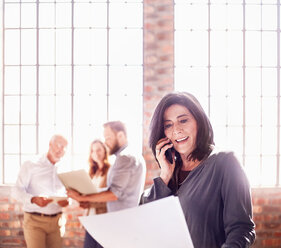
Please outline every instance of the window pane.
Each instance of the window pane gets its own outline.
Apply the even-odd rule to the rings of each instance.
[[[263,125],[268,126],[276,126],[277,124],[277,100],[276,98],[268,97],[263,97],[262,100],[262,119]]]
[[[39,27],[42,28],[49,27],[53,27],[55,23],[54,24],[55,16],[54,12],[55,10],[55,4],[53,3],[44,3],[40,2],[39,5]]]
[[[71,97],[69,96],[56,96],[55,101],[55,113],[56,113],[55,117],[56,123],[57,125],[70,126],[71,124]],[[83,112],[82,110],[81,112]]]
[[[131,64],[134,65],[141,65],[143,62],[142,56],[143,52],[142,47],[142,40],[143,30],[132,30],[128,29],[120,30],[114,30],[110,30],[109,39],[110,59],[109,57],[110,64],[119,65]]]
[[[261,28],[261,6],[259,1],[259,5],[245,5],[245,20],[246,30],[260,30]]]
[[[175,88],[179,91],[185,91],[189,92],[193,94],[200,99],[200,101],[201,105],[206,107],[205,110],[207,110],[207,106],[208,86],[208,72],[207,68],[203,69],[204,68],[194,68],[176,67],[175,70]]]
[[[276,30],[277,28],[277,5],[273,4],[275,5],[263,5],[262,8],[262,29],[265,30]]]
[[[42,95],[50,95],[54,94],[54,84],[55,86],[54,79],[54,67],[41,66],[40,68],[39,66],[39,94]]]
[[[219,96],[215,96],[210,98],[211,103],[211,113],[210,111],[211,123],[214,125],[226,125],[227,109],[227,99],[224,97]]]
[[[20,5],[16,4],[5,4],[5,10],[4,15],[5,27],[8,28],[18,28],[20,24]]]
[[[204,4],[200,4],[176,3],[175,6],[175,25],[177,29],[199,29],[203,30],[208,28],[208,5]]]
[[[241,4],[230,4],[234,2],[232,0],[231,3],[228,3],[227,8],[227,28],[231,30],[242,30],[243,28],[243,5]]]
[[[112,95],[116,93],[122,95],[141,95],[143,86],[142,81],[142,67],[132,67],[126,66],[128,67],[110,67],[109,76],[109,84],[110,94]]]
[[[141,123],[142,117],[141,111],[142,101],[142,96],[137,97],[135,96],[112,95],[111,95],[109,99],[109,119],[112,120],[121,120],[125,122],[125,123],[129,122],[134,119],[135,123]]]
[[[227,69],[223,68],[224,69],[213,69],[212,68],[210,78],[211,76],[211,95],[214,96],[226,96],[227,94]]]
[[[265,68],[263,68],[262,71],[262,95],[265,96],[277,96],[277,69]]]
[[[187,31],[176,31],[175,34],[175,52],[176,56],[175,57],[175,61],[176,65],[191,65],[195,66],[198,65],[203,66],[207,66],[208,62],[208,32],[192,31],[193,32]]]
[[[9,124],[18,124],[19,122],[19,113],[20,115],[19,108],[19,98],[16,96],[5,96],[4,99],[5,104],[4,105],[4,123]]]
[[[227,132],[227,149],[231,150],[238,154],[242,154],[243,152],[243,131],[242,127],[228,127]]]
[[[103,123],[105,123],[107,120],[107,96],[104,94],[102,95],[97,92],[97,94],[95,94],[92,96],[90,98],[91,105],[89,106],[89,110],[88,114],[90,119],[90,123],[91,123],[98,127],[98,130],[102,131],[100,134],[104,133],[103,132]]]
[[[19,57],[20,51],[20,35],[19,30],[6,30],[5,33],[5,41],[4,45],[5,53],[4,63],[8,65],[16,65],[20,64],[20,55]]]
[[[71,67],[69,66],[57,66],[56,69],[55,73],[56,75],[56,86],[55,84],[56,90],[56,94],[59,95],[70,95],[72,90],[71,77]]]
[[[228,100],[228,124],[231,125],[237,125],[242,126],[243,122],[243,98],[241,97],[229,97]]]
[[[71,36],[71,30],[61,29],[60,30],[56,30],[56,64],[59,65],[70,65],[71,63],[71,47],[72,43]]]
[[[265,156],[263,157],[262,158],[261,179],[262,185],[265,186],[274,186],[276,183],[276,157],[272,156]]]
[[[255,186],[259,186],[261,183],[261,179],[260,160],[260,156],[246,156],[245,159],[245,170],[251,185]]]
[[[36,97],[34,96],[22,96],[21,99],[21,120],[22,124],[35,124],[36,122]]]
[[[89,53],[91,46],[90,32],[87,30],[83,30],[75,29],[74,32],[74,41],[75,39],[74,48],[74,64],[85,64],[89,65],[90,63],[90,56],[91,54]]]
[[[247,68],[245,72],[245,90],[246,96],[253,97],[251,96],[260,97],[261,95],[261,71],[262,70],[258,69]]]
[[[19,126],[15,125],[16,126],[10,126],[6,125],[4,128],[4,150],[7,155],[7,153],[11,153],[15,154],[19,153]]]
[[[243,60],[243,33],[240,31],[236,31],[238,32],[227,32],[227,65],[232,66],[242,66]]]
[[[75,3],[74,21],[74,25],[77,27],[101,27],[105,28],[107,25],[107,4],[105,3]]]
[[[39,101],[39,124],[44,125],[50,124],[54,124],[55,121],[54,116],[54,97],[52,96],[40,96]]]
[[[107,68],[105,67],[94,67],[80,66],[76,66],[74,69],[74,89],[75,95],[79,95],[83,94],[86,95],[93,94],[97,95],[101,94],[103,95],[107,94]]]
[[[263,32],[262,35],[262,65],[265,66],[276,66],[277,64],[277,33],[275,32]]]
[[[262,153],[268,155],[273,155],[277,152],[273,148],[277,147],[277,128],[275,127],[263,127],[262,130]]]
[[[32,30],[26,29],[28,30],[21,30],[21,63],[27,65],[35,65],[36,63],[36,30]]]
[[[115,27],[123,28],[126,27],[142,27],[143,20],[142,19],[143,14],[142,11],[143,8],[141,3],[128,3],[124,2],[126,3],[113,3],[109,4],[109,26],[114,28]],[[121,15],[119,14],[122,13]]]
[[[4,94],[19,94],[20,88],[20,80],[19,67],[5,67],[5,74],[4,90]]]
[[[211,51],[210,50],[211,56],[210,54],[211,64],[213,66],[222,66],[226,65],[227,59],[227,32],[213,31],[211,33],[211,49],[210,47]]]
[[[245,102],[246,120],[246,125],[252,126],[250,125],[256,126],[261,124],[261,101],[260,97],[246,97]]]
[[[245,141],[245,153],[248,155],[255,155],[257,156],[261,154],[261,127],[256,127],[252,126],[250,127],[246,127],[245,134],[246,132]]]
[[[228,83],[227,90],[227,94],[231,96],[238,96],[242,97],[243,95],[243,73],[242,68],[235,68],[231,67],[227,69],[227,79]]]
[[[35,95],[37,90],[36,73],[36,67],[26,66],[22,66],[21,69],[21,93],[24,95]]]
[[[215,5],[211,5],[210,12],[211,10],[210,19],[211,17],[210,22],[212,30],[217,29],[223,29],[225,30],[227,26],[226,27],[227,23],[227,5],[217,5],[213,4]]]
[[[39,32],[39,63],[42,64],[54,64],[55,62],[54,58],[55,38],[54,34],[55,34],[53,30],[48,30],[40,29]]]
[[[5,183],[15,183],[19,172],[20,167],[19,156],[17,155],[5,155],[4,159],[5,167],[5,173],[4,175],[5,179]]]
[[[72,15],[71,3],[60,3],[56,2],[56,21],[56,27],[71,27],[71,13]]]
[[[90,33],[90,40],[91,44],[90,51],[87,52],[91,55],[90,62],[90,63],[94,65],[106,65],[107,63],[107,42],[108,44],[107,37],[107,31],[105,30],[96,30],[92,29]]]
[[[21,4],[21,15],[18,16],[21,16],[21,25],[22,27],[35,28],[36,26],[36,4],[32,3],[23,3],[25,4]]]
[[[261,32],[246,32],[245,52],[246,65],[249,66],[260,66],[261,64]]]
[[[22,125],[21,128],[21,152],[27,154],[35,154],[36,152],[36,126],[26,126]]]

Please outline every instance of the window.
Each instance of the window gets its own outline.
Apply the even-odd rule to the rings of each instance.
[[[2,169],[0,173],[2,183],[14,183],[21,163],[32,156],[46,152],[48,148],[48,142],[53,133],[62,133],[69,138],[69,150],[72,160],[71,169],[87,167],[88,152],[90,143],[93,139],[102,137],[102,124],[108,120],[120,120],[126,123],[131,143],[136,144],[139,150],[142,146],[142,60],[142,43],[143,7],[141,1],[95,0],[96,1],[64,0],[55,1],[51,0],[38,1],[34,0],[3,0],[3,21],[2,25],[3,47],[3,60],[2,71],[3,75],[2,96],[3,105],[2,112],[2,140],[1,149]]]
[[[280,186],[280,6],[279,1],[269,0],[265,1],[257,0],[219,0],[207,1],[175,0],[175,89],[191,92],[198,97],[210,117],[214,130],[216,145],[222,148],[234,150],[241,160],[252,186]]]

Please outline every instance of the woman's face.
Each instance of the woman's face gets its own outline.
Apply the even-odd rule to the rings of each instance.
[[[188,156],[196,147],[197,125],[196,121],[193,116],[186,107],[178,104],[174,104],[167,108],[164,113],[164,132],[166,136],[171,140],[176,151],[178,151],[181,155]]]
[[[93,145],[92,143],[91,152],[91,157],[94,161],[98,162],[99,161],[103,161],[105,158],[105,151],[103,146],[99,143],[94,143]]]

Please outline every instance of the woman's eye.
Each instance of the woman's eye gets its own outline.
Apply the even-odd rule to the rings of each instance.
[[[187,119],[184,119],[180,120],[180,123],[185,123],[189,120]]]
[[[169,124],[165,124],[167,125],[164,125],[164,129],[167,129],[171,127],[173,125]]]

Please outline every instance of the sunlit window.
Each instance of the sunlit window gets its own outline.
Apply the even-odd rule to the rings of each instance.
[[[196,1],[186,0],[175,0],[175,89],[187,91],[196,95],[209,115],[214,128],[216,145],[223,149],[229,149],[234,150],[240,159],[248,175],[250,182],[253,186],[280,186],[280,70],[280,7],[278,1],[268,0],[264,1],[258,0],[215,0],[211,1],[203,0]]]
[[[0,172],[1,179],[0,183],[11,183],[15,182],[21,163],[32,156],[43,153],[47,151],[49,138],[55,133],[62,133],[69,138],[69,151],[71,158],[70,169],[87,168],[87,161],[90,142],[96,138],[102,138],[102,124],[109,120],[120,120],[126,123],[131,143],[141,150],[142,134],[142,78],[143,68],[142,47],[143,3],[138,0],[113,0],[109,1],[103,0],[88,1],[52,0],[3,0],[3,7],[3,69],[3,83],[2,136],[1,152],[2,168]]]

